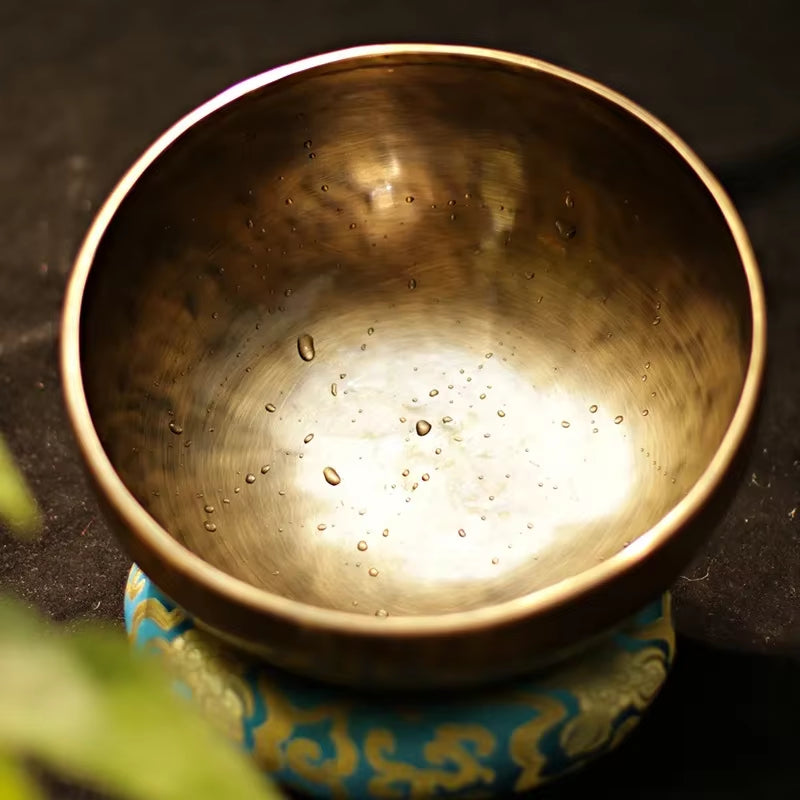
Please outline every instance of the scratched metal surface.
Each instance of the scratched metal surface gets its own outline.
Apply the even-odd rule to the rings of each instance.
[[[140,2],[123,6],[94,0],[66,4],[44,0],[36,4],[0,3],[0,425],[40,499],[46,518],[45,536],[35,545],[19,545],[0,533],[0,583],[59,620],[98,618],[119,621],[126,560],[112,541],[87,490],[62,411],[55,357],[56,320],[69,263],[96,207],[131,160],[179,115],[238,79],[302,55],[366,41],[439,40],[481,44],[533,54],[590,75],[626,93],[672,125],[720,175],[739,205],[764,273],[770,314],[770,357],[762,411],[747,473],[728,515],[674,588],[683,652],[666,693],[637,736],[613,758],[540,797],[577,797],[604,786],[625,797],[639,797],[642,777],[648,777],[648,797],[748,796],[757,788],[779,798],[800,787],[794,763],[792,705],[798,701],[800,637],[797,591],[800,579],[800,436],[798,424],[800,314],[800,245],[794,231],[800,195],[800,112],[793,47],[800,35],[797,9],[789,0],[695,4],[684,0],[655,8],[635,2],[506,3],[500,12],[476,2],[252,2]],[[87,797],[81,790],[54,783],[50,796],[64,800]]]

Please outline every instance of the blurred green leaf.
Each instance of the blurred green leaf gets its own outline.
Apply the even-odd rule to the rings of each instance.
[[[118,633],[91,625],[67,635],[6,599],[0,603],[0,752],[33,758],[57,773],[129,800],[274,800],[281,796],[243,754],[209,727],[186,702],[176,696],[154,663],[134,656]],[[0,797],[31,798],[31,794],[7,794],[0,790]]]
[[[0,521],[4,521],[15,534],[26,536],[34,535],[39,532],[41,525],[40,515],[35,501],[24,479],[15,466],[12,456],[1,436],[0,438]]]
[[[41,794],[33,781],[27,773],[23,766],[5,757],[0,752],[0,797],[4,800],[41,800]]]

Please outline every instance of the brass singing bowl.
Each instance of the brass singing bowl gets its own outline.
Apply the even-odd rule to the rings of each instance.
[[[154,581],[205,625],[291,670],[329,680],[374,687],[456,686],[519,674],[618,622],[667,587],[706,530],[696,520],[728,469],[754,412],[765,356],[765,305],[758,270],[743,227],[729,199],[697,156],[671,131],[632,102],[590,80],[526,57],[465,46],[386,45],[357,48],[300,61],[240,83],[182,119],[142,155],[103,205],[78,256],[65,301],[62,353],[67,406],[86,462],[126,548]]]

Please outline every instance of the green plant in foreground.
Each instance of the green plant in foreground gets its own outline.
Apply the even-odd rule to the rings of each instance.
[[[281,795],[242,753],[218,735],[187,703],[176,696],[155,664],[132,654],[119,632],[91,623],[70,634],[44,621],[9,598],[0,598],[0,799],[5,800],[38,800],[42,795],[22,763],[29,759],[59,774],[128,800],[274,800]],[[37,528],[38,513],[31,496],[0,439],[0,515],[15,531],[30,532]]]

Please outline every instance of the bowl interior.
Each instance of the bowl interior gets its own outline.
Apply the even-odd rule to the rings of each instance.
[[[86,392],[96,428],[117,472],[148,512],[178,541],[226,573],[282,596],[355,613],[438,614],[510,600],[591,568],[644,533],[683,498],[713,457],[741,394],[751,341],[751,313],[742,265],[726,222],[708,190],[675,150],[638,118],[590,91],[552,74],[478,59],[427,55],[363,59],[321,67],[257,89],[199,122],[160,155],[129,193],[105,234],[90,273],[82,312],[81,355]]]

